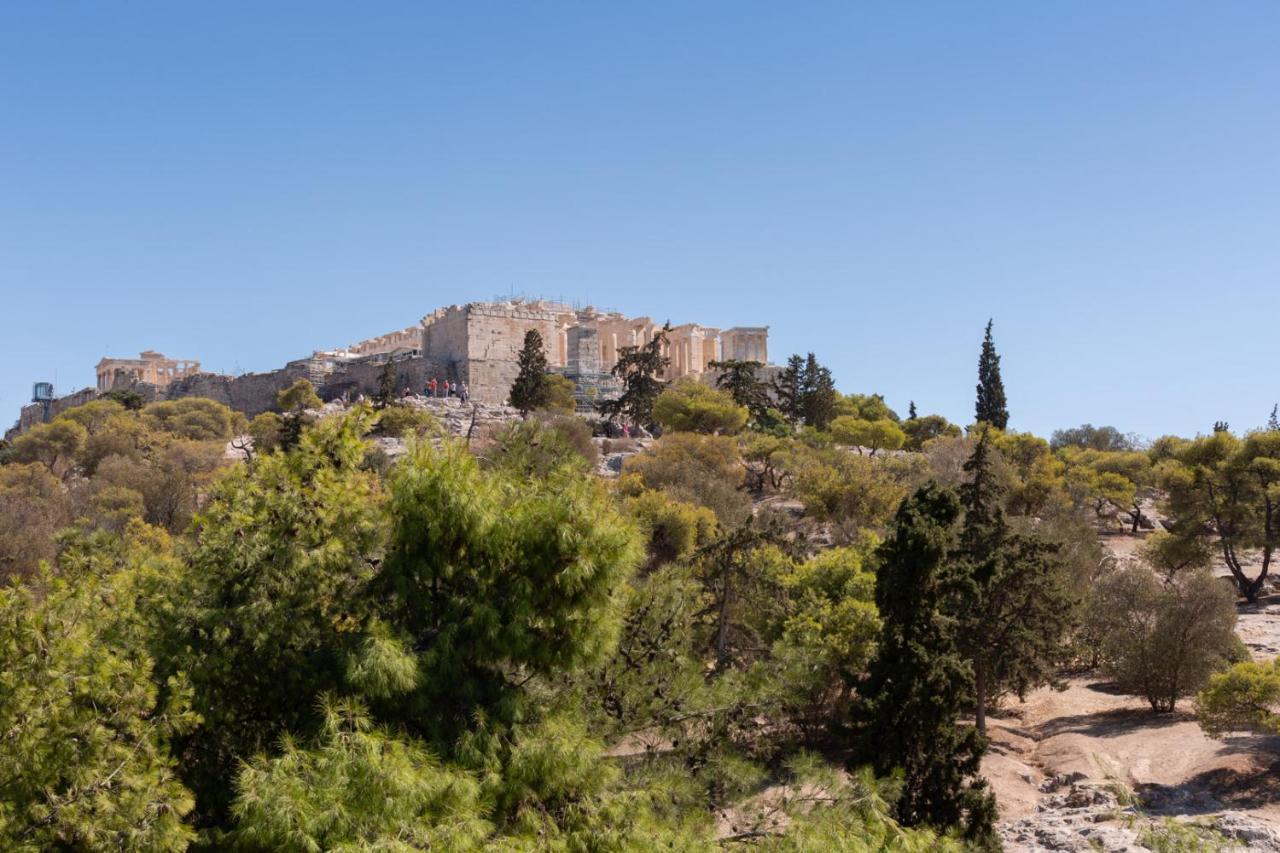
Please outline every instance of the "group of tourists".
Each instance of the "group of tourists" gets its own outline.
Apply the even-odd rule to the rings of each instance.
[[[426,395],[430,397],[457,397],[464,403],[469,400],[469,390],[466,383],[451,382],[447,379],[437,381],[434,377],[426,382]]]

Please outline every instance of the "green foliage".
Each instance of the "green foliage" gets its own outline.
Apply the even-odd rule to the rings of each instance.
[[[1227,851],[1240,849],[1236,843],[1210,826],[1188,822],[1180,822],[1166,817],[1143,830],[1138,837],[1138,843],[1155,853],[1221,853]]]
[[[944,437],[956,438],[962,435],[961,427],[951,423],[944,417],[940,415],[933,414],[920,417],[913,417],[901,423],[900,426],[905,435],[904,449],[917,452],[923,450],[927,443],[937,438]]]
[[[1068,447],[1105,452],[1115,452],[1132,451],[1138,449],[1138,439],[1132,435],[1124,434],[1114,427],[1110,426],[1095,427],[1087,422],[1079,427],[1054,431],[1050,439],[1050,445],[1055,450]]]
[[[304,433],[294,451],[261,456],[252,466],[234,468],[220,481],[198,521],[189,560],[190,612],[182,627],[184,635],[170,665],[193,674],[194,705],[204,722],[185,742],[184,775],[200,797],[206,819],[225,810],[236,763],[271,747],[284,732],[305,733],[318,724],[313,699],[342,685],[344,654],[354,638],[359,592],[373,571],[370,559],[383,533],[375,476],[361,469],[372,413],[360,408],[348,416],[326,420]]]
[[[645,345],[620,347],[611,374],[623,382],[623,393],[615,400],[602,401],[599,405],[600,411],[612,420],[622,416],[639,425],[647,425],[653,423],[653,406],[664,385],[658,377],[669,365],[670,359],[663,355],[671,328],[668,322]]]
[[[236,413],[224,405],[205,398],[192,397],[149,404],[141,412],[143,423],[150,428],[180,438],[197,441],[227,440],[232,437],[237,420]]]
[[[624,510],[648,535],[647,549],[649,556],[648,565],[652,567],[671,562],[684,562],[691,558],[697,549],[706,545],[713,539],[718,527],[715,513],[703,506],[674,499],[664,492],[646,489],[635,496],[624,500]]]
[[[978,773],[985,742],[974,728],[958,726],[959,716],[972,700],[972,679],[956,646],[954,625],[943,613],[947,595],[946,559],[954,543],[954,529],[962,507],[953,492],[931,485],[921,488],[899,507],[891,535],[880,548],[875,600],[884,628],[867,676],[858,683],[859,703],[853,716],[861,727],[858,753],[881,777],[902,771],[902,791],[895,808],[897,819],[907,826],[927,825],[941,829],[963,826],[968,838],[989,839],[995,805]]]
[[[889,420],[896,424],[902,421],[897,413],[888,406],[881,394],[849,394],[837,399],[835,406],[835,413],[838,417],[842,416],[867,421]]]
[[[998,433],[993,433],[995,445],[1013,478],[1005,500],[1007,509],[1012,515],[1037,516],[1051,511],[1055,502],[1065,500],[1063,465],[1054,455],[1045,440],[1028,433]]]
[[[852,416],[844,415],[834,419],[830,426],[830,431],[837,442],[844,445],[869,449],[874,456],[879,450],[896,450],[901,448],[906,440],[906,434],[894,421],[887,418],[876,420],[863,420]]]
[[[1007,402],[1000,372],[1000,358],[995,349],[992,336],[993,321],[989,320],[986,328],[979,361],[977,393],[975,408],[975,421],[1003,430],[1007,429],[1008,419]]]
[[[713,510],[723,526],[730,527],[741,522],[750,512],[750,498],[738,488],[743,478],[743,470],[736,443],[732,438],[691,433],[674,433],[663,436],[648,452],[629,457],[624,464],[624,472],[638,474],[645,487],[666,492],[674,499],[703,506]]]
[[[757,361],[731,360],[711,361],[707,367],[720,372],[716,378],[716,388],[729,394],[735,404],[744,408],[749,412],[752,419],[758,422],[767,419],[767,412],[771,403],[767,385],[758,378],[758,371],[763,365]]]
[[[266,851],[475,849],[492,830],[483,815],[479,783],[463,771],[442,766],[422,744],[398,738],[374,725],[363,708],[355,701],[325,700],[322,707],[322,724],[314,745],[304,746],[287,737],[278,756],[257,756],[240,770],[233,812],[236,825],[228,840],[236,849]]]
[[[639,558],[638,536],[617,514],[599,482],[563,474],[533,479],[503,470],[484,472],[463,446],[448,442],[440,451],[421,443],[392,471],[388,482],[393,523],[387,557],[378,584],[382,612],[418,651],[424,679],[415,702],[447,730],[465,728],[480,710],[509,716],[517,672],[549,674],[568,671],[601,659],[615,639],[618,623],[617,590]]]
[[[491,447],[487,449],[485,456],[490,465],[519,476],[544,478],[565,467],[582,476],[593,470],[598,460],[599,452],[592,439],[590,427],[582,419],[572,415],[554,415],[544,412],[535,418],[507,425],[498,432]]]
[[[865,770],[847,776],[835,774],[811,755],[801,753],[789,762],[789,786],[781,800],[763,809],[754,823],[775,827],[773,832],[763,831],[756,825],[749,826],[742,835],[757,833],[760,839],[751,848],[776,853],[798,853],[821,850],[842,853],[958,853],[967,847],[959,841],[923,828],[903,829],[892,820],[886,797],[895,793]],[[775,828],[783,823],[782,816],[786,818],[786,833]]]
[[[546,382],[546,376],[549,370],[545,343],[541,334],[537,329],[529,329],[525,334],[522,348],[518,356],[519,371],[511,387],[509,396],[510,404],[524,415],[531,411],[545,407],[548,401],[550,389]]]
[[[653,405],[653,419],[667,430],[732,435],[745,427],[748,417],[748,410],[739,404],[726,392],[710,388],[697,380],[686,378],[677,381],[661,393]]]
[[[441,429],[437,420],[430,412],[408,406],[393,403],[381,409],[378,415],[376,429],[379,434],[390,437],[420,436],[433,433],[439,433]]]
[[[577,403],[575,395],[576,387],[572,380],[560,374],[549,373],[544,376],[543,382],[545,389],[546,398],[543,408],[550,412],[571,415],[576,411]]]
[[[776,579],[786,598],[780,637],[775,641],[772,651],[777,683],[773,687],[794,720],[812,740],[847,716],[852,695],[849,686],[863,673],[872,656],[881,626],[874,599],[876,578],[872,569],[873,551],[879,542],[869,535],[854,546],[830,549],[802,562],[792,564]]]
[[[970,480],[959,489],[964,515],[958,546],[952,556],[953,588],[949,611],[956,620],[958,646],[972,665],[978,731],[986,733],[986,706],[1008,690],[1023,696],[1028,689],[1053,680],[1055,670],[1061,659],[1065,635],[1072,625],[1076,601],[1065,566],[1058,556],[1059,546],[1037,535],[1015,533],[1005,519],[1002,507],[1005,492],[994,465],[990,433],[984,429],[965,468]]]
[[[1250,602],[1256,601],[1268,575],[1280,538],[1280,431],[1259,431],[1240,439],[1224,430],[1173,448],[1158,468],[1160,481],[1168,496],[1166,510],[1177,521],[1173,533],[1181,538],[1214,541],[1241,592]],[[1261,564],[1256,575],[1252,574],[1250,562]]]
[[[253,418],[248,427],[248,432],[253,442],[254,451],[260,453],[268,453],[276,449],[282,444],[283,419],[275,412],[264,412]]]
[[[142,395],[138,392],[132,389],[114,389],[103,396],[106,398],[119,403],[126,409],[130,411],[137,411],[142,409],[145,405],[145,401]]]
[[[840,399],[829,369],[819,364],[814,354],[810,352],[806,358],[796,355],[791,356],[787,365],[775,381],[775,394],[778,400],[778,409],[793,423],[800,423],[818,430],[826,430],[837,413],[837,405]]]
[[[70,472],[73,461],[88,437],[88,433],[84,426],[68,418],[59,418],[48,423],[36,425],[13,441],[9,453],[11,461],[20,464],[40,464],[53,474],[60,477]]]
[[[786,439],[765,433],[754,432],[748,435],[740,442],[741,454],[745,468],[747,489],[755,493],[762,493],[770,489],[777,490],[782,486],[787,477],[783,466],[789,443]]]
[[[816,519],[835,523],[846,541],[853,541],[861,531],[878,529],[888,521],[904,495],[904,489],[879,461],[840,449],[818,450],[796,447],[788,454],[786,466],[793,476],[795,496],[804,504],[806,513]]]
[[[307,379],[298,379],[288,387],[281,390],[277,395],[276,403],[278,408],[287,415],[297,416],[306,410],[320,408],[323,402],[316,393],[312,384]]]
[[[801,397],[800,406],[805,424],[819,430],[826,430],[835,416],[835,408],[838,397],[830,370],[818,363],[813,353],[808,353],[801,381]]]
[[[0,767],[0,846],[7,850],[88,849],[184,850],[194,834],[183,818],[192,808],[192,797],[176,778],[169,742],[194,722],[180,677],[173,677],[162,692],[152,680],[152,661],[143,642],[129,629],[138,600],[129,587],[130,575],[77,572],[65,579],[45,572],[34,585],[0,589]]]
[[[1244,661],[1236,664],[1226,671],[1212,675],[1204,689],[1195,698],[1195,710],[1198,723],[1210,736],[1221,737],[1232,731],[1252,731],[1273,734],[1280,733],[1280,659],[1267,662]]]
[[[1234,630],[1236,615],[1234,597],[1229,587],[1206,571],[1183,572],[1165,584],[1146,568],[1134,566],[1117,570],[1099,580],[1087,612],[1096,625],[1095,631],[1103,640],[1102,667],[1126,692],[1146,698],[1155,712],[1173,711],[1178,699],[1200,690],[1214,671],[1224,668],[1235,649]]]

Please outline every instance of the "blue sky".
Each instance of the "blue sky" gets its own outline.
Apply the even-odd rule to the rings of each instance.
[[[892,405],[970,421],[981,327],[993,315],[1014,427],[1041,433],[1091,420],[1150,435],[1261,425],[1280,393],[1275,345],[1280,298],[1280,8],[1275,2],[839,3],[166,3],[14,2],[0,5],[0,417],[7,426],[37,379],[55,380],[61,392],[91,384],[97,359],[152,348],[223,371],[271,369],[292,358],[408,325],[434,307],[510,293],[561,297],[676,322],[770,325],[773,360],[811,349],[832,368],[842,391],[883,392]]]

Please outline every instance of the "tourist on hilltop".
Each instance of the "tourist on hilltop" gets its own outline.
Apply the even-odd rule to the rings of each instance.
[[[460,398],[463,403],[467,403],[469,400],[469,390],[467,385],[464,381],[460,386],[459,393]]]
[[[427,396],[432,397],[436,397],[437,383],[436,378],[430,378],[427,383]]]

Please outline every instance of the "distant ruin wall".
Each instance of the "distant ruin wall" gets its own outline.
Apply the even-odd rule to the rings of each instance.
[[[44,421],[44,409],[41,403],[33,403],[22,407],[17,423],[5,433],[5,440],[11,440],[26,432]],[[62,412],[88,402],[99,395],[95,388],[84,388],[71,394],[51,400],[48,418],[52,419]]]

